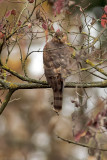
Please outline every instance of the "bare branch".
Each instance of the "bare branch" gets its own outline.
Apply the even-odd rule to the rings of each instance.
[[[11,97],[15,90],[14,89],[10,89],[12,90],[9,90],[5,98],[3,103],[2,104],[0,108],[0,115],[1,115],[8,103]]]
[[[66,139],[59,136],[56,137],[58,138],[68,143],[69,143],[83,147],[85,147],[91,149],[99,150],[105,152],[107,151],[107,149],[98,148],[86,145],[86,144],[79,143]]]
[[[37,89],[46,88],[50,88],[50,87],[44,80],[42,85],[42,81],[38,81],[41,83],[17,83],[11,82],[1,79],[0,80],[1,85],[2,85],[0,89]],[[107,86],[107,80],[103,80],[105,81],[97,82],[68,82],[65,84],[65,88],[106,88]]]
[[[25,81],[34,83],[45,84],[43,85],[47,84],[46,85],[48,84],[44,81],[41,81],[33,79],[23,76],[22,75],[17,73],[18,72],[11,70],[13,69],[8,68],[5,64],[5,66],[2,66],[2,70],[3,69],[7,71],[16,77],[23,81]]]

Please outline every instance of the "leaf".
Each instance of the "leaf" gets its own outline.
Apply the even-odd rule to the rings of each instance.
[[[87,132],[85,131],[81,131],[75,136],[75,140],[77,143],[80,139],[80,138],[85,136]]]
[[[82,8],[80,6],[80,11],[83,12]]]
[[[0,39],[3,39],[4,35],[1,31],[0,34]]]
[[[71,100],[72,103],[74,103],[76,108],[80,107],[79,103],[75,100]]]
[[[107,14],[103,14],[101,18],[101,24],[103,28],[105,28],[107,23]]]
[[[18,26],[21,26],[22,23],[19,19]]]
[[[56,14],[60,14],[62,9],[63,9],[65,0],[57,0],[54,4],[54,14],[56,17]]]
[[[48,40],[48,30],[45,30],[45,31],[46,43]]]
[[[48,27],[46,23],[47,22],[43,22],[42,26],[46,31],[48,28]]]
[[[107,14],[107,4],[104,8],[105,13]]]
[[[60,32],[60,29],[59,29],[55,32]]]
[[[91,119],[87,124],[87,126],[91,126],[93,122]]]
[[[51,24],[49,29],[50,29],[51,32],[55,32],[53,25]]]
[[[83,26],[84,25],[80,25],[79,28],[80,34],[82,32]]]
[[[14,15],[15,17],[16,13],[16,10],[14,9],[12,10],[11,11],[11,15]]]
[[[93,17],[92,20],[91,25],[94,25],[96,21],[95,17],[94,19]]]
[[[8,18],[11,14],[11,10],[10,10],[6,12],[5,17]]]
[[[33,0],[28,0],[29,3],[33,3],[35,1]]]
[[[77,2],[73,1],[70,0],[68,4],[70,6],[74,5],[74,4]]]
[[[32,26],[32,24],[30,23],[28,23],[28,28],[31,28]]]
[[[4,25],[2,24],[0,24],[0,31],[2,31]]]

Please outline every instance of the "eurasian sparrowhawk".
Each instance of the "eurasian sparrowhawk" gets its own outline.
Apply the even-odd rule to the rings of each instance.
[[[71,72],[71,61],[70,63],[71,57],[71,48],[65,43],[67,39],[67,36],[61,31],[57,31],[59,32],[56,32],[52,40],[46,43],[45,48],[44,46],[43,58],[45,73],[46,78],[48,83],[52,88],[53,89],[54,101],[54,109],[57,111],[61,110],[62,106],[62,100],[63,94],[64,82],[67,77],[68,77]]]

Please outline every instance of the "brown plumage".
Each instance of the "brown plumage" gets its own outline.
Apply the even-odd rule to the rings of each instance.
[[[62,33],[64,32],[58,31],[60,32],[56,32],[52,40],[47,43],[44,48],[43,56],[43,60],[44,64],[45,74],[47,81],[52,88],[53,89],[54,101],[54,109],[57,111],[61,110],[62,106],[63,89],[64,85],[65,78],[67,78],[70,73],[70,63],[71,51],[70,47],[66,44],[65,43],[67,39],[66,35],[64,34]]]

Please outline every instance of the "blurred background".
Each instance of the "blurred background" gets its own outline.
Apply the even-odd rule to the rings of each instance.
[[[101,89],[93,88],[84,90],[82,89],[73,89],[64,89],[63,102],[63,108],[59,115],[59,116],[54,112],[52,108],[53,96],[51,89],[43,89],[21,90],[16,91],[8,105],[0,117],[0,160],[97,160],[96,157],[97,152],[93,151],[90,151],[86,148],[71,144],[65,142],[57,138],[57,136],[74,140],[74,135],[83,128],[87,121],[89,117],[93,117],[100,111],[104,108],[106,104],[107,94],[107,89]],[[68,35],[69,42],[77,46],[84,43],[84,37],[79,34],[73,35],[73,33],[78,32],[78,25],[84,26],[84,32],[88,32],[84,22],[84,17],[79,18],[79,9],[75,9],[74,5],[79,5],[80,3],[83,7],[87,6],[85,13],[87,16],[87,23],[91,23],[91,18],[100,19],[103,13],[103,7],[107,4],[107,0],[86,0],[82,2],[78,0],[71,1],[72,5],[71,6],[72,14],[68,16],[65,14],[58,15],[57,17],[53,16],[53,1],[50,1],[43,3],[42,8],[53,22],[53,26],[55,30],[62,29],[61,24],[67,31],[72,32],[72,35]],[[26,70],[28,75],[34,79],[38,79],[45,80],[43,64],[43,52],[35,52],[30,55],[28,60],[26,64]],[[36,25],[33,29],[34,32],[40,32],[34,40],[33,40],[29,50],[30,52],[36,50],[42,51],[46,43],[46,39],[44,30]],[[5,14],[6,10],[16,9],[17,12],[20,13],[24,6],[26,1],[21,1],[24,3],[15,3],[16,1],[12,0],[8,1],[6,0],[2,0],[0,3],[0,19]],[[22,73],[21,68],[19,49],[17,45],[13,50],[9,58],[8,66],[13,69],[19,73]],[[23,55],[26,55],[30,40],[29,36],[20,42]],[[96,37],[102,28],[99,22],[94,25],[90,31],[90,34],[95,37]],[[107,135],[105,132],[105,137],[100,135],[98,138],[103,147],[107,147]],[[84,72],[84,79],[91,81],[92,80],[98,80],[100,79],[87,76]],[[72,75],[68,80],[75,82],[79,80],[78,76]],[[100,52],[100,44],[96,42],[95,49]],[[4,98],[5,92],[0,91],[1,96],[1,100]],[[83,107],[76,107],[76,103],[72,103],[73,100],[79,103],[77,106],[81,105]],[[105,154],[101,155],[103,160],[106,160],[107,155]],[[6,50],[4,49],[2,56],[5,57],[6,55]],[[29,12],[32,8],[33,4],[29,4]],[[66,19],[60,24],[58,19],[62,19]],[[103,48],[105,49],[107,45],[104,40]],[[90,141],[90,145],[95,145],[94,141]],[[16,81],[15,77],[10,78],[12,81]],[[85,142],[83,137],[81,142]],[[86,92],[89,98],[87,98],[85,92]],[[12,21],[11,17],[9,21]],[[34,13],[34,18],[36,15]]]

